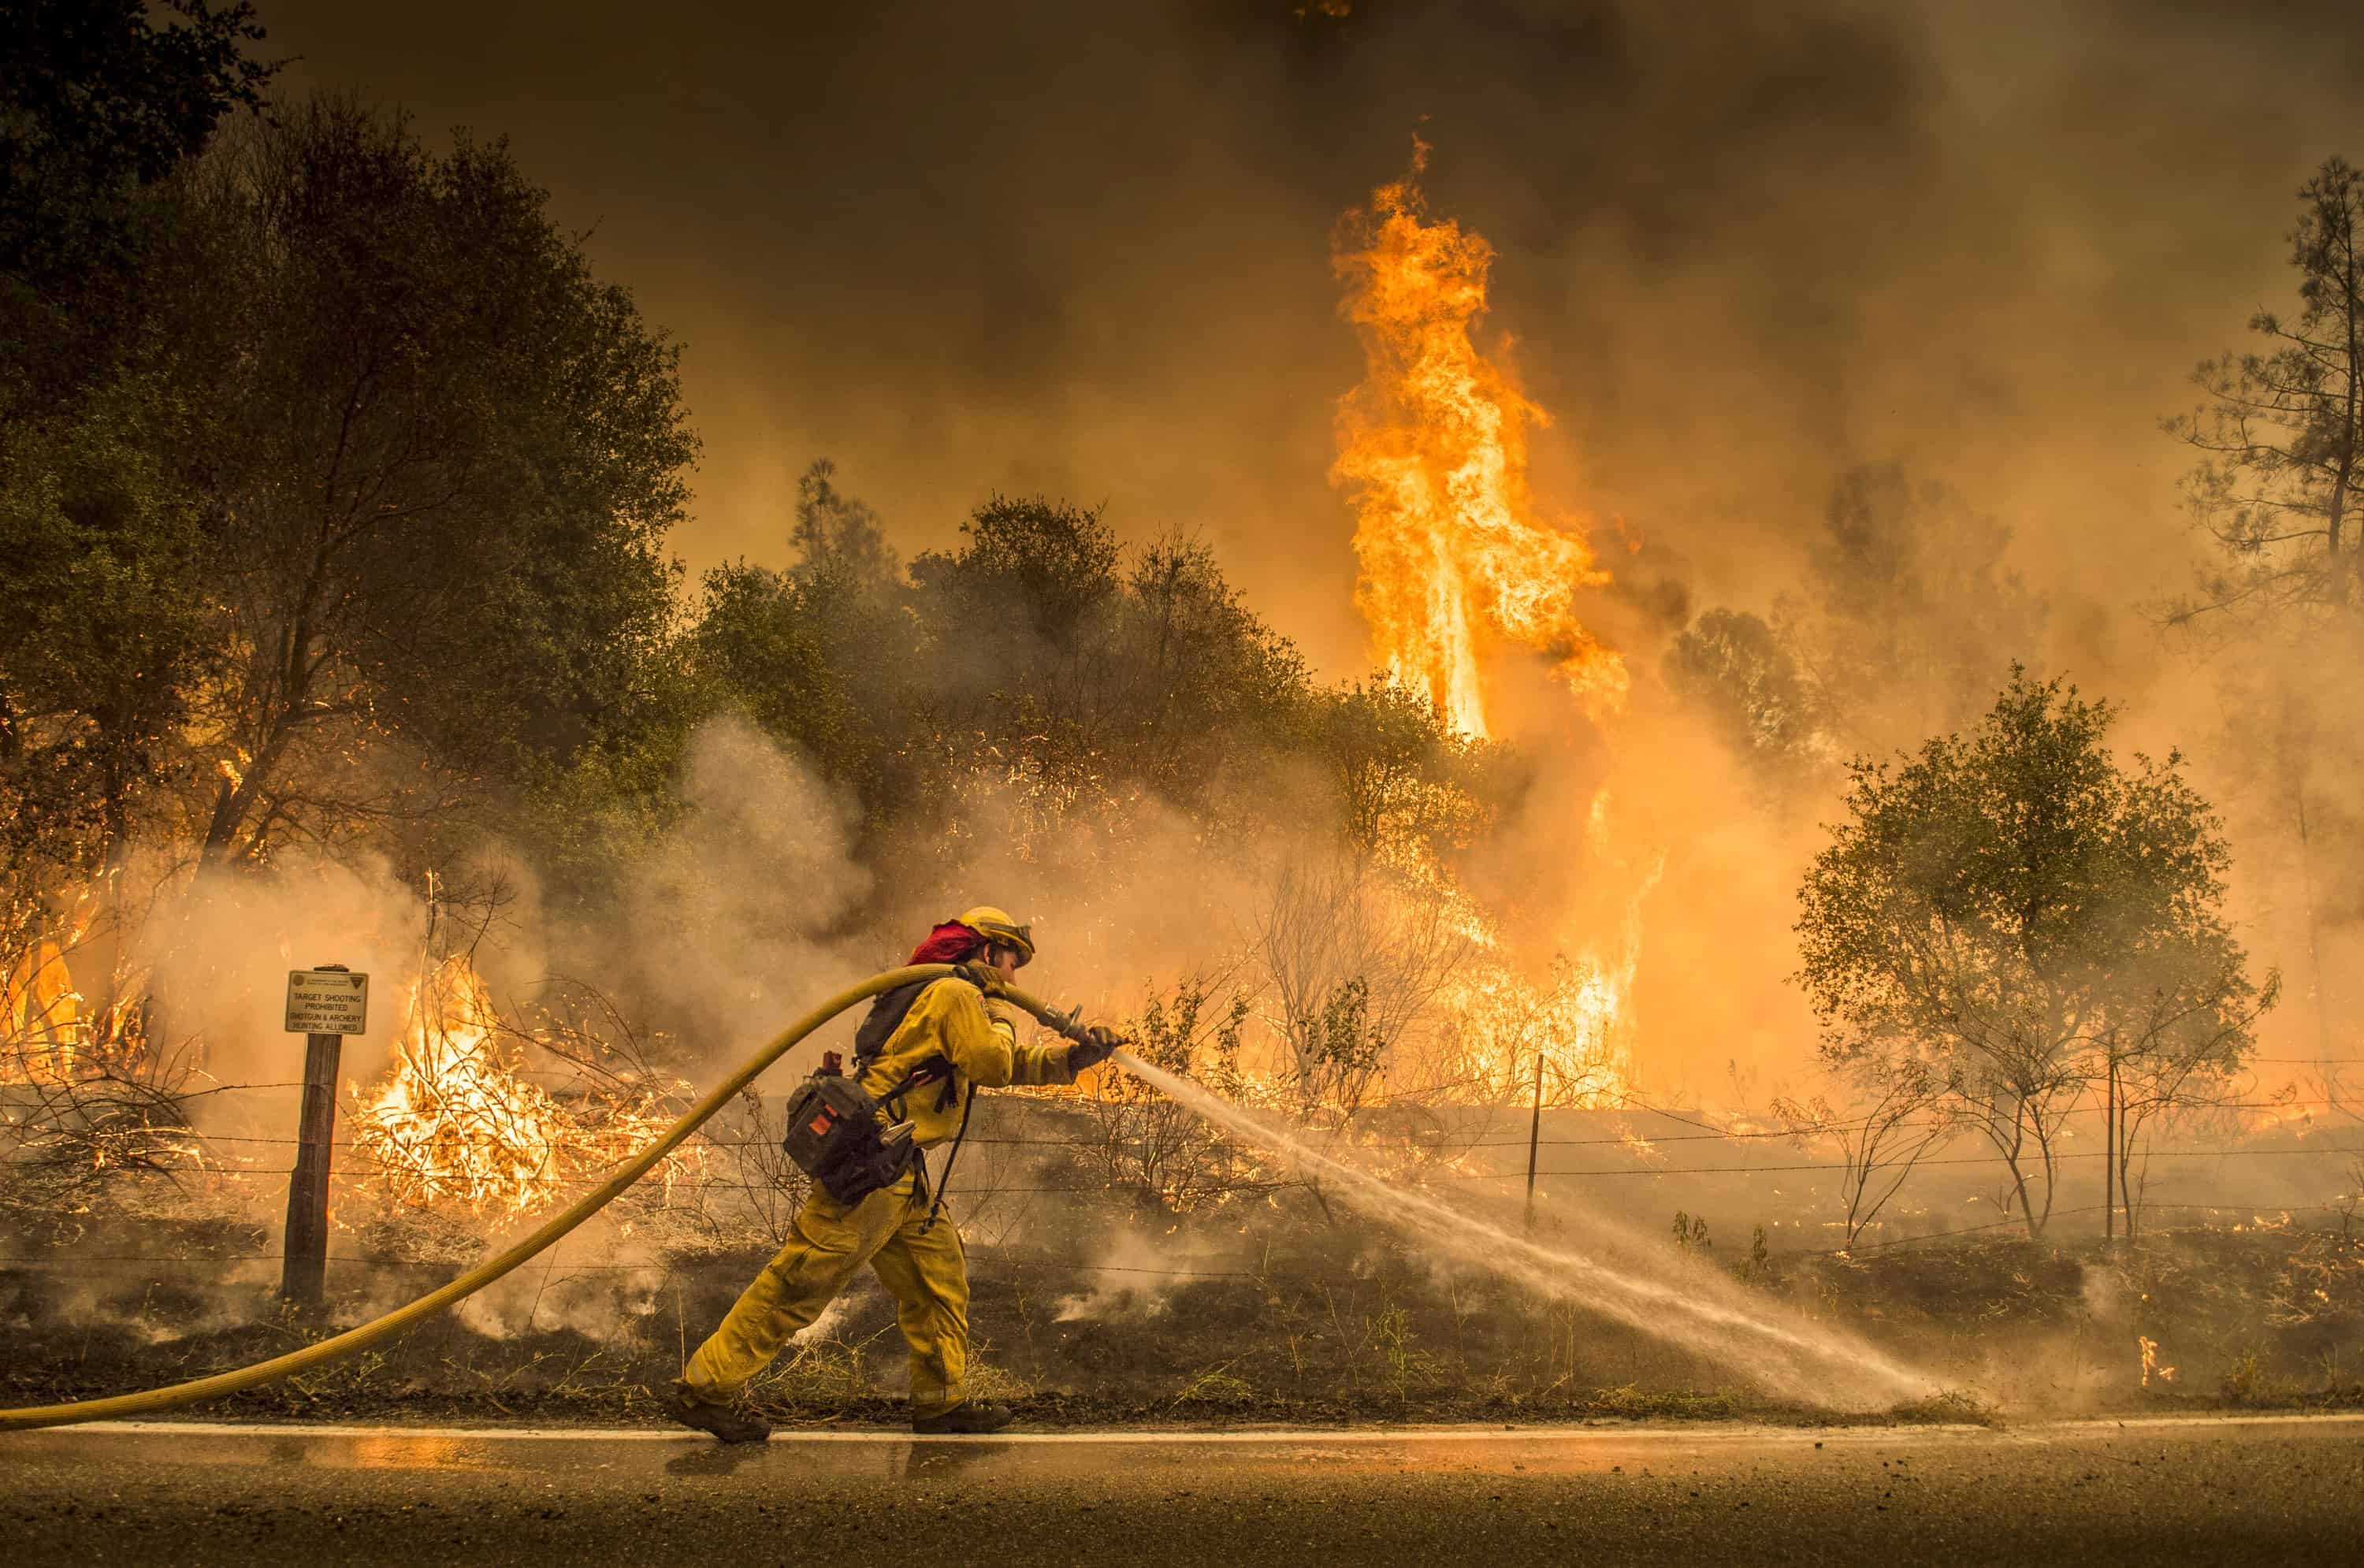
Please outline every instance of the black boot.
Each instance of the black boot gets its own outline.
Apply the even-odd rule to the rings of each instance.
[[[668,1416],[682,1425],[711,1434],[723,1443],[765,1442],[773,1432],[770,1424],[759,1416],[727,1406],[712,1404],[693,1397],[677,1387],[659,1396],[659,1403]]]
[[[997,1431],[1009,1425],[1015,1416],[1007,1407],[963,1402],[929,1417],[913,1416],[911,1429],[915,1435],[982,1434]]]

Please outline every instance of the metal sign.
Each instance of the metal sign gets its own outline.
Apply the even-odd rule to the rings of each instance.
[[[338,969],[289,971],[284,1028],[289,1031],[310,1034],[359,1035],[366,1032],[368,974]]]

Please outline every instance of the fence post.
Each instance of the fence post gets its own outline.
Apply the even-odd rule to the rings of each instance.
[[[317,1305],[323,1297],[328,1229],[328,1207],[336,1119],[336,1095],[342,1032],[307,1031],[296,1160],[290,1178],[284,1235],[282,1296],[301,1305]],[[291,1033],[299,1023],[330,1022],[347,1032],[361,1032],[362,1018],[338,1018],[302,998],[306,977],[291,973],[289,1019]],[[345,964],[323,964],[309,973],[350,973]],[[356,987],[365,998],[366,976],[359,976]]]
[[[1538,1041],[1533,1084],[1533,1093],[1526,1179],[1524,1227],[1530,1233],[1533,1228],[1540,1126],[1540,1115],[1544,1069],[1544,1049]]]
[[[297,1151],[289,1186],[284,1235],[282,1296],[307,1305],[318,1304],[323,1294],[328,1223],[327,1212],[335,1118],[335,1088],[342,1042],[340,1034],[307,1034]]]

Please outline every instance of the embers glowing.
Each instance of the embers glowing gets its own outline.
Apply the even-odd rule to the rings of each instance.
[[[1589,708],[1619,706],[1629,684],[1622,659],[1599,644],[1576,616],[1575,595],[1610,581],[1583,534],[1533,521],[1526,476],[1526,427],[1548,423],[1546,413],[1519,392],[1505,367],[1476,347],[1470,328],[1486,309],[1491,246],[1450,220],[1424,223],[1422,195],[1411,177],[1378,188],[1368,211],[1350,218],[1333,261],[1350,289],[1344,310],[1361,330],[1366,355],[1366,380],[1341,404],[1333,482],[1351,491],[1357,507],[1358,604],[1372,629],[1375,652],[1394,681],[1426,692],[1453,728],[1478,739],[1489,735],[1482,663],[1489,645],[1504,641],[1543,653]],[[1414,177],[1425,164],[1426,144],[1415,143]]]

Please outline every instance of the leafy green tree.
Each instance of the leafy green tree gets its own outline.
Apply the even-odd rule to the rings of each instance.
[[[0,12],[0,310],[14,339],[13,367],[22,375],[28,336],[47,350],[89,346],[120,325],[116,316],[128,302],[144,224],[139,196],[204,149],[224,115],[260,106],[263,86],[277,67],[249,59],[244,49],[263,37],[249,3],[217,6],[206,0],[18,0]],[[39,367],[55,381],[72,381],[88,369],[50,361]]]
[[[1237,792],[1219,786],[1242,775],[1253,761],[1287,741],[1309,684],[1296,647],[1246,607],[1204,544],[1170,535],[1145,545],[1134,555],[1124,583],[1121,613],[1100,654],[1120,675],[1105,688],[1113,750],[1127,759],[1124,771],[1164,796],[1219,817],[1237,806]]]
[[[864,712],[853,685],[853,664],[827,644],[814,590],[793,575],[742,562],[713,569],[704,578],[704,599],[688,640],[692,661],[709,699],[739,707],[769,736],[790,743],[817,762],[828,776],[870,797],[877,785],[875,728],[881,716]]]
[[[11,928],[47,921],[75,946],[76,984],[90,1017],[107,1018],[133,899],[121,871],[136,824],[184,775],[179,744],[192,693],[212,673],[217,651],[205,623],[209,512],[184,461],[205,420],[186,371],[193,355],[156,274],[186,233],[179,182],[226,117],[254,107],[273,70],[244,53],[262,35],[249,6],[193,0],[26,0],[0,10],[0,896]]]
[[[1311,698],[1304,746],[1333,782],[1344,840],[1356,856],[1368,858],[1392,847],[1414,846],[1433,855],[1466,846],[1495,812],[1499,781],[1488,776],[1500,749],[1469,740],[1449,728],[1426,695],[1375,675]]]
[[[955,554],[924,553],[912,563],[911,576],[918,587],[937,596],[942,626],[987,639],[995,646],[1022,650],[1030,641],[1044,651],[1073,645],[1089,619],[1101,613],[1121,592],[1121,543],[1098,509],[995,495],[960,527],[965,543]]]
[[[831,780],[858,796],[869,835],[883,832],[920,790],[914,708],[926,680],[924,640],[908,586],[873,507],[836,487],[834,464],[821,459],[802,474],[789,542],[798,559],[785,572],[740,562],[708,572],[685,644],[701,712],[726,706],[740,710],[770,737],[791,745]]]
[[[132,384],[85,403],[69,417],[20,423],[0,454],[0,829],[9,866],[50,881],[91,875],[121,853],[171,758],[191,690],[209,673],[211,651],[198,565],[206,544],[195,497],[166,473],[157,453],[175,438],[174,427],[155,428],[163,398]]]
[[[2058,1125],[2078,1095],[2119,1066],[2191,1061],[2186,1086],[2223,1082],[2253,1046],[2252,1025],[2278,996],[2278,976],[2258,985],[2221,909],[2229,852],[2215,815],[2181,775],[2179,756],[2120,766],[2104,745],[2113,714],[2057,680],[2037,683],[2017,669],[1987,717],[1968,733],[1938,737],[1897,762],[1854,762],[1845,818],[1809,868],[1801,888],[1801,984],[1822,1024],[1825,1059],[1880,1084],[1924,1068],[1961,1122],[1982,1132],[2003,1160],[2031,1236],[2040,1234],[2054,1205]]]
[[[1154,541],[1128,561],[1112,530],[1096,510],[995,497],[964,526],[965,548],[953,554],[923,553],[912,565],[916,609],[930,642],[929,728],[944,755],[992,753],[1004,767],[1063,795],[1109,796],[1144,786],[1173,801],[1206,804],[1239,762],[1289,736],[1307,682],[1297,651],[1243,606],[1204,546],[1173,537]]]
[[[209,154],[190,191],[205,239],[195,271],[205,290],[248,302],[229,324],[207,396],[216,426],[202,473],[214,534],[208,577],[225,667],[196,700],[189,736],[208,780],[192,826],[206,862],[263,858],[289,838],[330,843],[440,817],[482,782],[554,764],[632,717],[667,637],[675,570],[662,547],[687,494],[682,473],[697,450],[679,402],[675,348],[644,325],[624,291],[600,282],[502,146],[457,139],[448,154],[429,153],[402,121],[326,97],[287,107]]]

